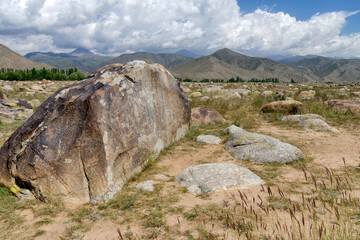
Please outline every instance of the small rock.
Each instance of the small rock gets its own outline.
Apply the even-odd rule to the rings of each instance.
[[[320,119],[306,119],[308,120],[300,121],[298,124],[298,125],[306,130],[323,131],[331,132],[334,133],[338,133],[339,131],[333,127],[332,127],[329,125],[324,121]]]
[[[4,94],[0,91],[0,100],[5,99],[6,99],[6,95]]]
[[[304,91],[300,92],[299,97],[302,100],[309,100],[315,97],[315,93],[317,93],[313,90],[308,90],[310,91]]]
[[[225,189],[231,186],[238,186],[242,188],[247,187],[251,185],[259,185],[265,182],[259,177],[246,168],[241,167],[234,164],[222,163],[211,163],[209,164],[202,164],[188,167],[175,177],[175,181],[181,184],[181,186],[186,187],[189,192],[200,195],[201,194],[212,192],[218,190]]]
[[[248,132],[243,129],[234,125],[232,125],[227,128],[223,130],[223,132],[229,134],[230,134],[232,135],[245,133]]]
[[[170,179],[166,176],[162,174],[159,174],[155,175],[155,178],[161,180],[166,180]]]
[[[224,90],[222,86],[212,85],[207,85],[209,86],[205,86],[202,90],[202,92],[206,93],[215,92],[222,92]]]
[[[36,99],[31,100],[30,102],[33,107],[37,107],[41,105],[41,104],[40,100]]]
[[[191,120],[192,124],[203,125],[219,122],[226,122],[226,121],[218,112],[214,110],[210,110],[205,108],[198,107],[196,108],[191,109]]]
[[[2,87],[2,90],[5,91],[14,91],[14,87],[13,89],[10,85],[6,85]]]
[[[197,141],[200,142],[210,144],[218,144],[222,141],[221,140],[219,137],[211,135],[200,135],[197,137]]]
[[[269,90],[265,90],[267,91],[263,91],[260,95],[266,97],[272,96],[273,94],[273,92]]]
[[[117,215],[121,216],[122,215],[122,211],[120,210],[118,210],[117,213]]]
[[[92,216],[92,220],[95,221],[100,220],[102,217],[102,215],[98,214],[93,214]]]
[[[151,191],[151,193],[154,189],[153,184],[155,183],[151,180],[146,180],[148,181],[145,181],[137,185],[136,188],[140,190],[147,191]]]
[[[292,114],[297,113],[301,111],[302,103],[294,100],[287,100],[283,101],[277,101],[269,103],[263,106],[261,110],[263,113],[278,112],[282,112],[285,114]]]
[[[202,93],[200,92],[194,92],[189,95],[191,97],[201,97],[202,95]]]

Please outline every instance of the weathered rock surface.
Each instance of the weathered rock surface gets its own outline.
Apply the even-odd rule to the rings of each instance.
[[[158,152],[174,141],[180,139],[186,132],[189,125],[191,113],[189,104],[180,89],[178,81],[163,67],[157,64],[149,65],[142,61],[135,61],[125,64],[117,64],[106,66],[95,72],[91,78],[65,87],[46,100],[29,119],[18,129],[11,136],[0,149],[0,182],[9,187],[16,183],[22,188],[29,189],[36,198],[45,200],[53,198],[60,198],[67,202],[77,203],[96,202],[110,199],[124,184],[131,175],[140,171],[151,154]]]
[[[2,99],[4,100],[0,100],[0,117],[5,119],[14,120],[25,120],[29,118],[33,113],[32,107],[30,103],[29,102],[24,100],[8,99]]]
[[[326,102],[325,103],[333,110],[341,112],[349,112],[356,115],[360,116],[360,100],[346,100],[336,99],[334,100],[330,100]]]
[[[235,159],[245,161],[250,161],[258,163],[284,163],[293,161],[305,157],[301,150],[290,144],[282,142],[279,140],[272,137],[260,134],[248,132],[235,126],[230,130],[234,133],[225,145],[225,148]]]
[[[287,100],[283,101],[277,101],[269,103],[263,106],[261,110],[264,113],[277,112],[281,112],[285,114],[293,114],[297,113],[301,111],[302,103],[294,100]]]
[[[205,108],[198,107],[196,108],[191,109],[191,120],[192,124],[199,125],[203,125],[210,124],[218,122],[226,122],[226,121],[218,112],[214,110],[210,110]]]
[[[218,144],[222,141],[221,140],[219,137],[212,135],[200,135],[197,137],[197,141],[200,142],[210,144]]]
[[[280,120],[284,121],[288,121],[292,122],[297,123],[298,126],[306,130],[322,131],[326,131],[335,133],[339,132],[338,130],[333,127],[332,127],[326,123],[324,118],[322,116],[315,114],[305,114],[303,115],[293,115],[285,116]]]
[[[188,167],[175,177],[175,181],[181,184],[181,186],[186,187],[189,192],[200,195],[201,194],[212,192],[218,190],[225,189],[231,186],[238,186],[242,188],[245,188],[251,185],[259,185],[265,183],[262,179],[247,169],[234,164],[222,163],[211,163],[209,164],[202,164]]]

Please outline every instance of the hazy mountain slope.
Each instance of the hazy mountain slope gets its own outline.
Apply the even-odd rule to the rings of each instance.
[[[117,57],[103,63],[102,64],[102,65],[106,65],[114,63],[123,63],[136,60],[142,60],[146,59],[150,60],[155,63],[159,63],[167,68],[172,68],[182,64],[192,59],[191,57],[165,53],[156,54],[145,52],[136,52],[138,53],[127,54],[123,54]]]
[[[83,48],[79,48],[70,53],[64,53],[42,52],[32,52],[25,55],[28,59],[37,62],[44,62],[51,65],[61,69],[65,69],[77,67],[80,71],[85,73],[89,73],[99,68],[104,61],[108,61],[111,57],[100,56],[94,54],[88,50]]]
[[[321,81],[321,79],[311,73],[305,73],[287,66],[268,59],[251,57],[240,54],[228,49],[222,49],[209,56],[195,59],[188,62],[178,67],[172,68],[175,76],[183,78],[191,78],[196,80],[200,80],[204,78],[214,79],[219,78],[227,80],[232,77],[236,78],[238,76],[243,79],[248,80],[252,78],[256,78],[260,79],[265,78],[277,78],[281,81],[289,82],[292,79],[298,82],[310,82]]]
[[[284,58],[277,60],[276,61],[276,62],[283,63],[283,64],[296,62],[306,59],[312,59],[320,56],[317,55],[313,55],[309,54],[309,55],[302,56],[298,55],[290,57]]]
[[[304,59],[300,61],[286,64],[289,66],[296,68],[300,70],[312,72],[315,75],[324,79],[324,81],[334,82],[351,83],[360,81],[360,59],[334,59],[323,57],[317,57],[312,59]]]
[[[16,70],[22,70],[35,68],[37,69],[41,69],[44,67],[48,69],[54,68],[53,67],[49,65],[44,63],[34,62],[24,57],[13,51],[7,47],[1,44],[0,45],[0,68],[6,68],[4,69],[10,68]]]

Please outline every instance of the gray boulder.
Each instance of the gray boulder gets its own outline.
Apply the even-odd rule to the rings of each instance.
[[[188,167],[175,177],[175,181],[181,184],[181,186],[186,187],[190,193],[194,193],[198,195],[218,190],[225,189],[231,186],[238,186],[242,188],[252,185],[259,185],[265,183],[262,179],[247,169],[234,164],[222,163],[211,163],[209,164],[202,164]]]
[[[287,121],[297,123],[298,126],[306,130],[323,131],[331,132],[335,133],[339,132],[338,130],[332,127],[326,123],[324,118],[322,116],[315,114],[305,114],[303,115],[293,115],[285,116],[280,120],[285,121]]]
[[[257,163],[284,163],[293,161],[305,157],[301,150],[290,144],[282,142],[279,140],[272,137],[260,134],[247,132],[248,131],[237,129],[225,145],[225,148],[235,159],[245,161],[249,161]]]
[[[210,144],[218,144],[222,141],[221,140],[219,137],[211,135],[200,135],[197,137],[197,141],[200,142]]]

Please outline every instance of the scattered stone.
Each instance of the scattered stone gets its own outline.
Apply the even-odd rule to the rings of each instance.
[[[38,85],[34,84],[36,85],[32,85],[31,88],[30,86],[31,90],[38,91],[43,91],[44,90],[42,86]]]
[[[93,214],[92,216],[92,220],[95,221],[97,221],[101,219],[102,217],[102,215],[98,214]]]
[[[248,161],[259,163],[284,163],[293,161],[305,157],[301,150],[290,144],[282,142],[279,140],[272,137],[260,134],[255,133],[251,133],[244,130],[237,129],[233,132],[235,132],[225,145],[225,149],[237,160]]]
[[[197,138],[197,142],[200,142],[210,144],[218,144],[222,141],[221,140],[219,137],[211,135],[199,135]]]
[[[224,91],[223,87],[222,86],[212,85],[207,85],[209,86],[205,86],[202,90],[202,92],[206,93],[215,92],[220,92]]]
[[[260,95],[266,97],[272,96],[273,94],[274,93],[270,90],[265,90],[267,91],[263,91]]]
[[[65,87],[49,98],[38,108],[31,118],[15,131],[0,149],[0,183],[10,188],[16,182],[20,185],[32,190],[32,194],[38,199],[45,200],[52,198],[75,204],[92,203],[111,199],[122,187],[131,176],[142,169],[144,159],[154,153],[158,153],[167,146],[185,135],[189,126],[191,114],[190,105],[181,91],[178,81],[162,66],[158,64],[147,64],[142,61],[134,61],[129,63],[108,65],[98,70],[89,78]]]
[[[151,191],[151,193],[154,189],[153,185],[154,183],[154,181],[150,180],[146,180],[148,181],[145,181],[137,185],[136,186],[137,189],[144,191]]]
[[[350,95],[354,97],[360,97],[360,92],[352,92]]]
[[[36,99],[34,99],[30,101],[31,104],[33,108],[36,107],[40,106],[41,104],[40,100]]]
[[[241,128],[234,125],[232,125],[223,130],[224,133],[231,134],[231,135],[240,134],[247,133],[247,131]]]
[[[0,100],[6,99],[6,95],[4,94],[0,91]]]
[[[325,119],[321,116],[317,114],[305,114],[301,115],[290,115],[282,117],[282,119],[280,120],[285,121],[297,122],[304,121],[310,119],[319,119],[324,121]]]
[[[301,121],[298,123],[298,127],[299,126],[306,130],[323,131],[331,132],[334,133],[338,133],[339,131],[333,127],[332,127],[329,125],[324,121],[320,119],[306,119],[308,120]]]
[[[240,95],[244,96],[248,96],[251,91],[246,89],[236,89],[235,91]]]
[[[277,112],[281,112],[285,114],[292,114],[296,113],[301,112],[301,108],[303,105],[302,103],[294,100],[287,100],[283,101],[277,101],[269,103],[262,107],[261,111],[264,113]]]
[[[170,178],[165,175],[161,174],[157,174],[156,176],[155,174],[155,178],[159,180],[170,180],[168,179]]]
[[[181,85],[181,88],[184,93],[190,93],[191,91],[191,89],[185,86]]]
[[[202,95],[202,93],[200,92],[194,92],[190,94],[189,97],[201,97]]]
[[[332,110],[342,112],[349,112],[356,115],[360,116],[360,100],[346,100],[337,99],[333,100],[330,100],[325,102]]]
[[[259,177],[246,168],[241,167],[234,164],[222,163],[212,163],[208,164],[202,164],[188,167],[175,177],[175,181],[181,184],[181,186],[186,187],[189,192],[199,195],[204,194],[218,190],[225,189],[232,186],[237,186],[241,188],[245,188],[251,185],[257,185],[264,184],[264,181]]]
[[[304,91],[300,92],[299,97],[302,100],[309,100],[315,97],[316,92],[314,90],[310,90],[308,91]]]
[[[218,122],[222,122],[223,123],[227,121],[215,110],[211,110],[204,108],[198,107],[196,108],[191,109],[191,123],[197,125],[203,125],[210,124]]]
[[[298,126],[306,130],[322,131],[326,131],[335,133],[339,132],[338,130],[330,126],[326,123],[324,118],[322,116],[315,114],[306,114],[302,115],[293,115],[285,116],[280,120],[284,121],[288,121],[292,122],[297,123]]]
[[[122,211],[120,210],[118,210],[117,213],[118,216],[121,216],[122,215]]]
[[[2,87],[2,90],[5,91],[14,91],[14,87],[13,89],[10,85],[6,85]]]
[[[29,102],[24,100],[8,99],[2,99],[4,100],[0,100],[0,116],[3,118],[11,120],[25,120],[29,118],[33,113],[32,107],[30,103]]]

